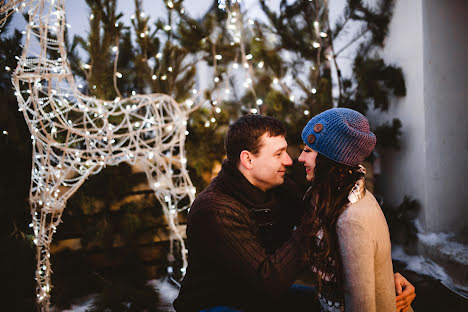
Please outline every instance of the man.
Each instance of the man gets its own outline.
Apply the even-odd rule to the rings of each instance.
[[[219,174],[195,200],[188,215],[187,230],[187,242],[189,250],[189,264],[179,295],[173,304],[177,311],[197,311],[223,306],[232,308],[224,311],[284,311],[289,306],[298,304],[294,298],[287,296],[288,290],[298,276],[306,267],[304,252],[307,241],[307,233],[311,226],[308,212],[304,213],[300,192],[291,181],[285,180],[285,170],[293,163],[287,152],[286,132],[282,123],[273,118],[259,115],[248,115],[241,118],[231,125],[225,139],[226,159]],[[403,278],[396,276],[396,286],[401,287],[400,279],[406,289],[402,297],[405,302],[413,300],[414,288]],[[308,303],[303,307],[309,311],[314,311],[314,298],[310,293]]]

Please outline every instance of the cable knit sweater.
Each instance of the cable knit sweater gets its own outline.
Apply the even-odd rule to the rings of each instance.
[[[307,230],[305,225],[301,225],[294,231],[294,226],[299,223],[303,204],[298,191],[293,184],[286,182],[270,191],[264,192],[252,185],[238,170],[235,166],[225,160],[221,171],[205,190],[199,194],[194,202],[188,215],[187,230],[188,259],[189,265],[178,297],[173,303],[177,311],[195,311],[219,305],[236,307],[245,311],[275,311],[276,301],[290,286],[299,272],[304,269],[302,245],[302,239]]]

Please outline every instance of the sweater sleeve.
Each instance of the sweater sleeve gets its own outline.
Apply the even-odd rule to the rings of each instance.
[[[224,263],[220,264],[232,274],[234,274],[245,283],[246,287],[251,287],[271,295],[283,292],[295,281],[297,275],[303,268],[303,255],[299,238],[305,230],[300,225],[291,238],[287,241],[272,254],[267,254],[264,248],[259,243],[249,224],[248,216],[240,210],[233,208],[233,203],[229,203],[228,199],[223,200],[220,198],[206,197],[198,200],[196,206],[191,208],[197,210],[190,218],[187,232],[189,243],[197,245],[200,252],[206,252],[212,257]]]
[[[337,228],[337,232],[342,262],[344,281],[344,297],[345,311],[376,312],[374,265],[374,243],[371,236],[361,224],[355,221],[345,220],[338,221]]]

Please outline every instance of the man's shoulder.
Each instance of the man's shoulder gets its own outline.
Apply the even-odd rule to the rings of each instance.
[[[210,185],[197,196],[192,204],[190,211],[191,214],[197,213],[201,211],[208,211],[214,209],[224,209],[237,208],[240,204],[237,200],[214,185]]]

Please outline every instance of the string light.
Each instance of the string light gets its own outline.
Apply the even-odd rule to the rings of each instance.
[[[38,250],[36,278],[38,287],[36,297],[43,310],[49,311],[51,283],[50,243],[62,216],[68,199],[90,175],[97,174],[105,165],[116,165],[125,161],[132,163],[140,162],[157,197],[167,199],[162,205],[171,231],[170,240],[179,242],[184,272],[187,264],[185,243],[178,226],[178,211],[187,209],[194,198],[195,192],[186,168],[187,159],[184,155],[184,145],[189,108],[176,102],[172,97],[161,94],[138,95],[134,90],[130,98],[117,97],[112,101],[85,96],[78,90],[84,86],[76,83],[69,67],[63,35],[53,40],[46,36],[51,30],[62,35],[66,26],[62,0],[56,3],[52,0],[43,2],[33,2],[26,28],[25,50],[20,57],[15,57],[18,61],[18,69],[13,75],[13,79],[19,110],[27,110],[26,122],[32,131],[31,138],[33,145],[30,201],[32,217],[31,227],[35,236],[33,241]],[[156,136],[169,134],[176,139],[164,143],[164,147],[155,144],[162,140]],[[29,38],[38,38],[40,51],[30,48]],[[108,118],[110,111],[123,121],[111,123]],[[50,52],[59,50],[60,59],[48,59]],[[82,69],[91,70],[91,64],[81,64]],[[115,71],[115,75],[121,79],[122,73]],[[172,181],[158,186],[159,181]],[[37,28],[46,30],[37,35]],[[118,52],[118,47],[114,46],[111,51]],[[96,17],[92,13],[88,19],[92,20]],[[97,90],[97,85],[90,85],[92,89]],[[8,135],[7,130],[2,130],[3,135]],[[78,112],[83,118],[76,118]],[[5,71],[12,70],[6,65]]]

